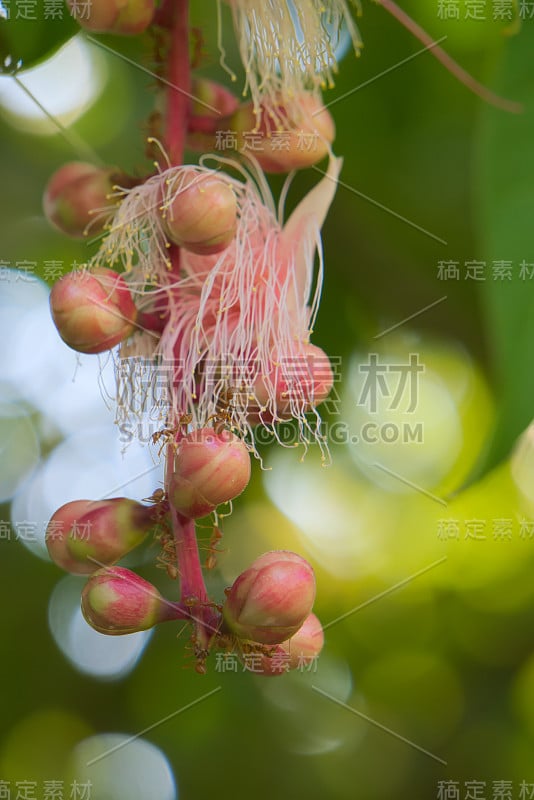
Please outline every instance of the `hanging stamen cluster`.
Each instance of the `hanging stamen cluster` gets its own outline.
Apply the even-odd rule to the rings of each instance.
[[[312,424],[306,414],[324,399],[330,388],[331,370],[319,381],[318,368],[325,374],[326,355],[308,343],[321,292],[323,263],[320,230],[324,211],[317,215],[306,208],[297,236],[288,236],[276,213],[272,196],[262,174],[252,164],[248,170],[238,166],[241,180],[203,166],[170,167],[126,194],[107,236],[92,263],[93,268],[122,266],[135,303],[143,312],[158,310],[163,322],[159,337],[151,331],[138,330],[121,348],[121,358],[133,365],[137,358],[152,359],[152,368],[170,378],[171,409],[161,409],[161,414],[176,421],[186,417],[197,427],[203,427],[212,419],[223,419],[252,443],[252,428],[260,423],[275,431],[274,423],[291,418],[298,420],[302,442],[321,439],[318,414]],[[216,252],[203,254],[198,241],[192,246],[176,247],[173,234],[183,212],[191,215],[191,189],[199,189],[201,203],[209,204],[215,180],[230,190],[236,209],[236,223],[230,242],[215,246]],[[340,163],[332,158],[329,176],[322,181],[328,205]],[[135,397],[139,412],[139,392],[119,387],[119,397]],[[217,220],[223,218],[226,228],[228,212],[221,210],[209,233],[216,234]],[[133,411],[119,404],[119,416]],[[197,227],[203,224],[205,213],[197,221]],[[123,368],[118,374],[129,379]]]
[[[283,0],[226,0],[231,8],[238,45],[246,76],[246,83],[242,94],[250,92],[257,113],[262,103],[271,107],[273,115],[279,114],[281,96],[288,106],[298,101],[304,90],[316,90],[333,86],[333,77],[337,70],[336,52],[344,26],[351,37],[354,48],[358,54],[362,44],[346,0]],[[356,11],[360,12],[360,3],[354,3]]]

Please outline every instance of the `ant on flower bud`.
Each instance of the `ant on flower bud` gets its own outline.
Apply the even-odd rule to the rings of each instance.
[[[176,444],[176,437],[182,425],[186,427],[190,425],[193,419],[192,414],[185,414],[180,417],[176,426],[174,427],[166,427],[152,434],[151,440],[154,445],[163,439],[163,441],[158,452],[159,457],[166,445],[172,444]]]

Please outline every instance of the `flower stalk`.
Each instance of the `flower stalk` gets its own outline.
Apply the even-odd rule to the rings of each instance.
[[[182,165],[191,107],[191,77],[189,47],[189,0],[172,0],[164,4],[162,15],[170,30],[170,45],[168,61],[168,81],[166,118],[164,139],[166,151],[171,165]],[[180,602],[184,607],[192,609],[192,613],[196,618],[197,637],[203,632],[204,622],[209,622],[205,606],[208,601],[208,595],[203,576],[194,522],[181,514],[172,506],[170,514],[176,553],[176,561],[180,577]],[[172,442],[166,449],[166,475],[171,474],[175,456],[175,446]],[[177,248],[171,245],[170,254],[174,269],[179,266],[179,253]]]
[[[167,80],[169,85],[167,92],[166,126],[164,140],[169,159],[172,165],[183,164],[186,135],[190,113],[191,99],[191,76],[189,46],[189,0],[172,0],[164,5],[168,7],[162,11],[162,16],[170,30],[170,43]]]

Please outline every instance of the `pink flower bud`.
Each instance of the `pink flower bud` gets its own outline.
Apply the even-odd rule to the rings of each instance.
[[[189,121],[189,130],[187,136],[187,148],[200,152],[206,152],[213,149],[215,132],[219,126],[220,118],[229,116],[235,112],[239,105],[238,99],[222,85],[204,78],[195,78],[192,83],[191,92],[193,98],[191,106],[191,113]]]
[[[244,667],[250,672],[268,678],[273,678],[295,669],[302,670],[309,669],[323,648],[324,638],[322,625],[314,614],[310,614],[302,626],[287,642],[283,642],[272,647],[269,652],[261,652],[241,653],[241,659]]]
[[[266,644],[278,644],[287,640],[297,632],[311,611],[315,597],[315,579],[313,570],[306,560],[294,553],[287,551],[272,551],[256,559],[250,567],[238,577],[228,592],[226,601],[223,608],[223,616],[230,629],[240,638]]]
[[[301,356],[288,359],[282,358],[274,364],[268,376],[257,376],[251,394],[255,401],[254,406],[250,408],[249,421],[252,425],[260,423],[269,424],[275,421],[291,419],[295,410],[307,411],[322,403],[328,396],[333,386],[334,378],[330,362],[325,352],[314,344],[303,345]]]
[[[88,500],[71,501],[59,508],[53,515],[48,524],[45,536],[46,545],[51,559],[64,570],[73,574],[83,574],[94,572],[97,567],[92,564],[79,564],[72,556],[67,549],[66,544],[72,529],[83,516],[91,506],[98,507],[104,505],[106,501],[97,502]]]
[[[280,645],[287,653],[289,657],[289,668],[292,669],[309,666],[322,650],[324,643],[324,634],[322,626],[319,620],[315,614],[311,613],[307,618],[297,633],[288,640]]]
[[[310,666],[320,653],[324,643],[324,636],[321,624],[316,616],[312,613],[306,619],[304,623],[294,636],[287,641],[275,646],[269,653],[254,654],[250,657],[243,656],[242,660],[246,669],[257,674],[267,677],[274,677],[296,669],[304,669]]]
[[[50,222],[62,232],[74,238],[83,238],[89,227],[93,235],[102,231],[106,218],[105,214],[98,217],[97,212],[109,206],[109,196],[113,188],[113,169],[103,169],[86,162],[70,162],[63,166],[53,174],[46,187],[43,199],[43,207],[45,215]]]
[[[250,479],[251,470],[249,453],[244,443],[235,435],[227,431],[217,432],[209,427],[191,433],[180,440],[174,463],[174,470],[167,489],[169,501],[177,511],[189,518],[196,518],[204,516],[215,510],[217,506],[233,499],[243,492]]]
[[[107,268],[99,267],[90,272],[68,273],[53,286],[50,297],[51,314],[62,340],[73,349],[85,353],[100,353],[110,349],[128,337],[134,330],[137,312],[128,287],[121,275]]]
[[[155,507],[148,507],[127,498],[115,498],[110,500],[96,501],[83,500],[70,502],[58,509],[52,517],[47,527],[46,542],[50,556],[57,565],[74,574],[91,574],[102,566],[114,563],[142,542],[155,521]]]
[[[192,115],[203,115],[216,117],[222,115],[226,116],[232,113],[238,108],[239,102],[237,98],[227,89],[223,85],[205,78],[201,78],[195,77],[192,82],[192,86],[191,93],[193,97],[191,111]],[[211,105],[211,109],[207,107]]]
[[[129,35],[135,35],[143,32],[151,22],[155,11],[155,0],[90,0],[88,15],[80,14],[79,4],[71,0],[66,0],[72,14],[83,28],[98,33],[109,33]]]
[[[252,102],[242,105],[225,123],[224,129],[234,131],[238,137],[238,149],[242,152],[250,151],[250,135],[257,134],[262,147],[254,148],[252,154],[258,161],[263,170],[274,173],[283,172],[309,167],[321,161],[329,152],[329,146],[335,138],[335,128],[332,116],[313,95],[303,95],[299,101],[299,116],[289,119],[282,105],[277,111],[276,115],[272,112],[267,112],[262,106],[257,113]],[[223,131],[223,126],[218,126]]]
[[[219,178],[203,174],[194,176],[176,195],[165,210],[165,223],[168,236],[175,243],[196,254],[207,255],[220,252],[228,247],[235,235],[237,223],[237,200],[229,183]]]
[[[176,618],[173,603],[167,603],[153,585],[128,569],[117,567],[113,567],[98,571],[89,579],[82,592],[81,607],[86,621],[98,632],[110,635],[121,635],[149,629],[160,622]]]

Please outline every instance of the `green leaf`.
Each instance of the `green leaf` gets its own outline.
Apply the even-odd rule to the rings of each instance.
[[[0,72],[4,74],[11,74],[19,69],[27,69],[47,59],[80,30],[79,26],[66,10],[61,19],[46,20],[39,18],[35,20],[15,18],[17,12],[16,3],[11,3],[11,19],[0,18]]]
[[[511,280],[498,280],[490,273],[481,287],[500,413],[491,454],[492,463],[506,456],[516,438],[534,417],[534,76],[532,68],[532,55],[534,51],[534,25],[525,23],[519,35],[508,42],[498,73],[496,87],[503,95],[525,103],[524,113],[519,115],[507,114],[488,107],[483,110],[478,152],[477,212],[482,253],[489,267],[496,261],[512,262]],[[520,274],[522,261],[531,265]]]

